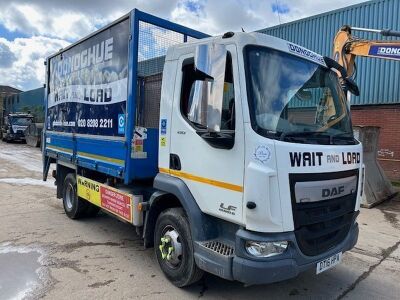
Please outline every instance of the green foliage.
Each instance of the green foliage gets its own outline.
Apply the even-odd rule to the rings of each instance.
[[[35,122],[39,123],[43,123],[44,121],[44,106],[40,105],[36,105],[34,106],[25,106],[21,108],[21,112],[28,113],[28,112],[32,114],[34,116],[35,120]]]

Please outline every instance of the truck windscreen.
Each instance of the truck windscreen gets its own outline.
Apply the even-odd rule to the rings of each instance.
[[[248,46],[244,48],[248,97],[253,130],[266,137],[290,142],[320,144],[353,144],[357,142],[354,140],[351,122],[345,96],[335,73],[324,67],[312,62],[280,51],[258,46]]]
[[[10,118],[12,119],[10,120],[12,125],[27,126],[31,124],[32,122],[32,118],[22,117],[18,117],[14,118]]]

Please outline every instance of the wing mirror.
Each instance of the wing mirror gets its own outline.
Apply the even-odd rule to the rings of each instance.
[[[345,88],[349,91],[356,96],[359,96],[360,94],[359,88],[355,81],[353,79],[349,78],[345,78],[344,81]]]
[[[227,54],[227,50],[225,45],[212,43],[213,44],[198,45],[195,53],[195,64],[196,80],[194,85],[193,96],[188,115],[189,120],[197,124],[205,126],[209,132],[220,132],[221,125],[224,85]]]
[[[360,92],[358,86],[355,82],[355,81],[348,77],[346,69],[336,61],[335,60],[325,56],[324,60],[328,68],[332,68],[338,71],[342,80],[342,82],[343,88],[345,92],[349,91],[356,96],[360,96]]]

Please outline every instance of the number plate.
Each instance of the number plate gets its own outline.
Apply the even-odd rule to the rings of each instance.
[[[324,260],[317,263],[316,270],[316,274],[318,274],[327,270],[335,266],[341,262],[342,256],[342,252],[340,252]]]

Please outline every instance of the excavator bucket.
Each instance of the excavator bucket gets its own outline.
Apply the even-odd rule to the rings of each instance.
[[[393,197],[396,193],[390,182],[386,176],[382,168],[377,160],[377,154],[380,128],[376,126],[354,126],[355,137],[363,144],[363,157],[365,168],[364,191],[361,204],[362,207],[370,208],[384,201]]]

